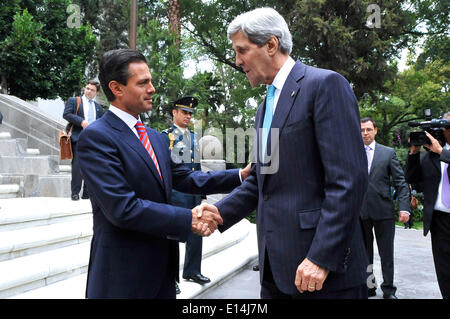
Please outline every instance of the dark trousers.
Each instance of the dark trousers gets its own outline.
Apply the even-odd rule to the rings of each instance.
[[[431,227],[430,228],[431,236],[432,250],[438,283],[443,299],[450,299],[450,213],[445,213],[437,210],[433,211]]]
[[[80,193],[82,184],[82,178],[79,160],[78,155],[76,148],[77,144],[76,142],[72,142],[72,150],[73,156],[71,164],[71,172],[72,176],[71,181],[71,195],[77,195]],[[87,193],[87,189],[86,185],[84,185],[83,190],[83,197],[88,194]]]
[[[172,271],[171,272],[169,268],[165,273],[164,279],[162,282],[160,289],[158,293],[154,298],[155,299],[176,299],[176,292],[174,283],[175,281],[175,276]]]
[[[374,241],[373,230],[374,230],[380,258],[383,278],[383,283],[381,284],[381,288],[384,294],[395,294],[397,288],[393,285],[394,269],[394,247],[395,225],[395,219],[381,220],[374,220],[370,219],[361,220],[363,231],[363,235],[367,254],[369,262],[369,265],[373,265],[374,256],[373,247],[373,239]],[[367,274],[371,279],[374,278],[373,271]]]
[[[202,249],[202,237],[196,234],[190,233],[186,242],[186,246],[184,263],[183,272],[183,277],[192,276],[199,274],[201,274]]]
[[[274,281],[267,252],[266,250],[265,254],[264,271],[260,295],[262,299],[367,299],[368,297],[367,289],[366,285],[362,285],[355,287],[334,291],[323,291],[323,290],[311,292],[307,291],[303,293],[298,292],[296,295],[290,295],[286,294],[279,290]],[[327,284],[325,279],[324,286]]]

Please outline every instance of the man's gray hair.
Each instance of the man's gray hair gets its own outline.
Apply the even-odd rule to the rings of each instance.
[[[232,21],[228,27],[227,33],[229,40],[235,34],[240,31],[252,42],[256,44],[260,47],[264,45],[269,40],[272,35],[277,37],[279,42],[280,50],[283,54],[290,54],[292,50],[292,37],[287,24],[283,17],[275,10],[271,8],[266,7],[264,8],[258,8],[248,12],[239,15]]]

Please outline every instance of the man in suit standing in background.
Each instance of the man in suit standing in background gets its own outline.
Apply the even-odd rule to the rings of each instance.
[[[201,170],[199,154],[200,154],[198,139],[194,132],[190,132],[188,127],[191,121],[195,108],[198,104],[198,100],[190,96],[186,96],[175,101],[172,111],[173,119],[173,125],[162,132],[171,153],[177,158],[181,159],[184,165],[192,171],[197,171]],[[210,279],[201,274],[202,248],[202,237],[191,232],[186,242],[185,256],[182,277],[187,280],[191,280],[199,284],[205,284],[210,282]],[[177,206],[191,209],[200,204],[202,200],[202,195],[192,195],[183,193],[173,190],[172,193],[171,204]],[[177,283],[176,289],[177,295],[181,292]]]
[[[71,172],[72,176],[71,181],[71,200],[79,200],[79,194],[81,190],[82,183],[82,179],[77,149],[77,144],[80,133],[85,128],[103,115],[103,110],[101,105],[95,101],[95,98],[98,94],[100,89],[100,85],[96,80],[91,80],[84,86],[84,93],[81,97],[81,101],[78,106],[77,101],[80,97],[72,97],[67,100],[63,114],[63,118],[69,122],[66,127],[66,131],[69,132],[72,126],[71,140],[73,157],[71,164]],[[86,185],[84,185],[83,188],[82,199],[88,199],[89,197]]]
[[[450,173],[448,167],[450,163],[450,128],[443,129],[445,141],[442,141],[443,145],[435,138],[427,132],[425,132],[431,143],[423,145],[430,150],[426,152],[421,157],[420,152],[421,145],[411,145],[406,167],[406,178],[408,183],[413,183],[419,187],[419,184],[424,196],[423,230],[425,237],[430,231],[433,256],[437,278],[441,293],[444,299],[450,299],[450,182],[449,184]],[[450,112],[447,112],[443,117],[450,122]]]
[[[361,132],[366,152],[368,164],[369,182],[361,210],[361,217],[365,244],[370,266],[369,273],[371,287],[368,287],[368,293],[369,297],[376,295],[376,282],[373,273],[373,232],[374,230],[381,262],[383,281],[381,287],[384,299],[397,299],[395,295],[396,288],[393,282],[394,274],[394,247],[395,225],[395,214],[393,201],[391,191],[391,178],[396,191],[399,207],[399,222],[404,223],[408,221],[410,213],[410,194],[408,185],[405,181],[404,172],[396,156],[394,149],[375,142],[375,138],[377,134],[377,127],[375,121],[369,117],[361,118]]]
[[[359,218],[362,200],[367,186],[367,167],[360,130],[360,116],[356,98],[347,80],[335,72],[308,66],[291,58],[292,37],[284,18],[276,11],[270,8],[260,8],[237,16],[228,27],[228,36],[232,41],[236,57],[236,65],[242,68],[252,86],[267,85],[266,100],[259,106],[254,123],[257,133],[257,162],[253,164],[250,176],[226,198],[213,205],[203,204],[198,209],[219,211],[225,224],[218,229],[224,231],[257,209],[258,242],[261,289],[261,298],[367,298],[366,276],[367,260],[363,242]]]
[[[104,116],[87,127],[80,135],[78,149],[83,177],[89,189],[93,212],[93,236],[91,246],[86,293],[88,298],[143,298],[174,299],[176,295],[174,282],[179,278],[179,241],[186,241],[191,231],[208,236],[223,221],[218,215],[204,211],[202,215],[193,210],[170,205],[172,187],[184,193],[205,194],[229,192],[241,183],[238,169],[205,173],[191,170],[173,161],[162,134],[144,125],[140,120],[140,113],[151,110],[155,89],[152,84],[152,78],[145,56],[134,50],[122,49],[105,52],[99,64],[99,77],[103,90],[111,104]]]

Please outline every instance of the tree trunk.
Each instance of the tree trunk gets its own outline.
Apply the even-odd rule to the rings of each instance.
[[[178,48],[180,47],[181,27],[180,3],[180,1],[178,0],[169,0],[169,29],[171,33],[175,33],[176,35],[176,44]]]
[[[8,94],[7,85],[7,81],[5,76],[3,75],[1,76],[1,80],[0,87],[1,85],[0,92],[0,93],[4,94]]]

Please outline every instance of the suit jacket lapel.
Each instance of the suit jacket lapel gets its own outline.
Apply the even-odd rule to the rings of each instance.
[[[379,146],[378,148],[378,143],[375,143],[375,147],[372,162],[370,167],[370,171],[369,176],[372,175],[373,169],[374,167],[378,167],[374,165],[375,162],[379,160],[381,155],[381,150]]]
[[[110,123],[113,128],[120,131],[121,139],[129,145],[142,159],[146,164],[161,186],[163,188],[163,184],[160,177],[155,165],[153,161],[145,148],[137,137],[129,127],[113,113],[109,111],[107,111],[104,116],[106,120]],[[153,146],[153,139],[149,133],[150,142],[151,141]],[[155,149],[155,153],[158,155]],[[149,131],[147,128],[147,133]]]
[[[273,119],[271,124],[271,128],[279,128],[279,136],[281,136],[284,125],[293,106],[301,87],[301,80],[305,74],[306,66],[302,63],[297,61],[288,76],[284,84],[278,100]],[[275,141],[275,143],[272,147],[271,142],[271,135],[269,131],[267,146],[267,150],[271,149],[275,151],[278,148],[279,138]],[[265,99],[260,108],[264,108],[259,117],[258,129],[262,127],[265,108]],[[260,176],[262,183],[264,183],[265,173]],[[259,133],[258,136],[258,158],[260,153],[259,146]],[[261,170],[258,168],[257,172]]]
[[[83,100],[80,96],[81,101],[80,104],[77,114],[77,115],[83,118],[84,120],[84,105]],[[76,103],[75,105],[75,111],[76,109]]]

